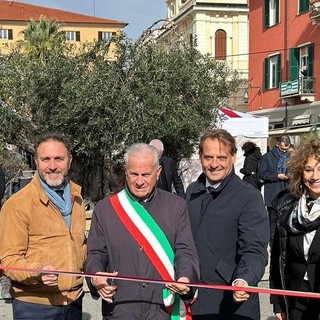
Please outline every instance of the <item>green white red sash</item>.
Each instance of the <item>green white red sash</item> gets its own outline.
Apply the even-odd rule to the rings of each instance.
[[[132,197],[126,189],[125,189],[109,198],[113,207],[120,219],[134,238],[144,250],[159,273],[163,280],[171,281],[175,280],[174,263],[174,252],[165,234],[164,233],[155,221],[142,205]],[[173,295],[166,287],[163,291],[163,298],[165,306],[170,310],[172,320],[187,320],[191,319],[190,307],[183,302],[179,295]]]

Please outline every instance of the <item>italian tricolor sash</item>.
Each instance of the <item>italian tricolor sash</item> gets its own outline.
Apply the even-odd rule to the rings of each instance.
[[[159,273],[163,280],[174,281],[175,279],[174,264],[174,252],[165,234],[151,216],[139,202],[134,199],[126,189],[121,191],[121,192],[110,197],[111,203],[116,213],[127,229],[134,238],[144,250]],[[172,320],[187,320],[191,319],[190,307],[183,302],[179,295],[173,295],[166,287],[163,291],[163,297],[164,303],[170,312]]]

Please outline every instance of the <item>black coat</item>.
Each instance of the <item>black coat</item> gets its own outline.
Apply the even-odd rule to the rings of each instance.
[[[245,158],[243,168],[240,169],[240,173],[244,174],[243,179],[245,181],[249,183],[260,190],[262,185],[257,183],[258,170],[259,162],[262,156],[261,152],[259,147],[254,147],[254,148],[244,154]]]
[[[0,202],[4,196],[5,190],[5,176],[4,171],[1,167],[0,170]]]
[[[253,286],[257,285],[264,273],[267,262],[267,248],[269,237],[269,224],[261,193],[256,189],[242,180],[233,172],[223,180],[218,188],[208,193],[205,187],[206,176],[202,173],[199,178],[188,187],[186,195],[192,230],[200,262],[200,268],[201,282],[225,285],[231,285],[235,279],[243,279]],[[242,303],[234,303],[231,291],[204,289],[199,289],[199,297],[192,307],[193,315],[203,315],[208,314],[218,316],[224,316],[231,320],[241,315],[244,320],[260,320],[259,298],[257,294],[251,294],[249,301]]]
[[[272,245],[270,267],[270,288],[294,290],[299,290],[305,274],[307,272],[311,288],[313,292],[320,292],[320,251],[319,247],[320,239],[320,226],[317,230],[310,247],[308,257],[308,261],[305,260],[303,248],[303,234],[299,235],[293,235],[288,232],[287,221],[298,200],[297,198],[284,189],[272,202],[272,210],[276,210],[279,217],[277,227]],[[296,300],[293,296],[285,299],[281,296],[271,295],[270,300],[274,307],[274,312],[287,312],[287,306],[294,307]]]
[[[279,180],[278,177],[277,168],[278,158],[273,154],[272,150],[262,156],[259,165],[259,176],[264,182],[264,197],[265,205],[268,206],[270,205],[272,201],[279,192],[285,189],[287,185],[287,181]]]
[[[162,169],[164,172],[165,178],[163,182],[161,179],[161,175],[159,180],[158,181],[157,187],[160,189],[170,192],[172,192],[172,187],[173,185],[177,195],[181,197],[185,198],[185,195],[183,183],[179,175],[173,159],[169,157],[165,156],[162,156],[159,161],[159,163],[162,167]]]
[[[156,279],[162,278],[143,248],[138,243],[124,225],[116,213],[108,197],[99,202],[94,210],[91,227],[88,238],[88,255],[85,267],[86,271],[92,273],[100,271],[118,271],[120,275],[143,278]],[[189,278],[191,282],[197,282],[199,273],[199,263],[191,231],[185,200],[177,196],[157,189],[155,194],[148,201],[141,203],[165,234],[175,252],[175,258],[174,262],[176,275],[176,279],[184,276]],[[163,304],[163,290],[164,286],[150,283],[129,281],[115,281],[118,289],[114,297],[114,303],[110,304],[102,300],[102,312],[105,319],[145,319],[164,320],[171,319]],[[97,294],[88,277],[88,283],[93,295]]]

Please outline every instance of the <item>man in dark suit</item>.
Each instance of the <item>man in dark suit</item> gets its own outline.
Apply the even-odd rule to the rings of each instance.
[[[163,155],[164,147],[162,141],[158,139],[154,139],[148,144],[153,146],[157,149],[159,156],[159,163],[162,168],[159,179],[157,184],[157,188],[170,192],[172,192],[172,184],[177,195],[184,198],[185,198],[185,195],[183,183],[179,175],[173,159],[167,156]]]
[[[199,178],[187,188],[186,197],[193,235],[201,266],[201,277],[200,282],[243,287],[243,290],[232,291],[216,290],[200,288],[197,302],[192,306],[193,320],[260,320],[259,298],[257,294],[250,294],[245,291],[246,286],[256,286],[263,276],[267,260],[267,249],[269,232],[268,219],[261,194],[258,189],[240,179],[234,172],[234,166],[237,151],[235,140],[227,131],[220,129],[210,130],[205,132],[201,138],[199,148],[199,153],[203,171]]]

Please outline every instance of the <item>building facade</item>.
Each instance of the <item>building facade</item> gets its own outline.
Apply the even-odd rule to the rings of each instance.
[[[317,130],[318,125],[320,125],[320,83],[318,77],[320,73],[320,50],[318,43],[320,28],[315,18],[316,14],[312,4],[320,1],[300,0],[248,0],[249,8],[249,80],[247,92],[248,102],[248,111],[258,115],[268,116],[270,125],[269,136],[276,136],[286,134],[298,138],[304,133]]]
[[[215,59],[228,64],[232,70],[237,70],[243,79],[248,80],[248,13],[247,0],[231,0],[227,1],[211,0],[166,0],[168,21],[166,30],[159,37],[173,40],[178,37],[185,39],[202,54],[208,54]],[[231,102],[234,109],[242,109],[247,107],[243,102],[243,88]]]
[[[33,19],[37,22],[42,14],[47,20],[55,20],[61,24],[61,30],[65,32],[67,41],[73,42],[76,44],[83,42],[92,42],[98,40],[108,40],[114,35],[120,32],[127,24],[127,23],[121,21],[101,18],[55,9],[18,2],[11,0],[0,0],[0,52],[5,53],[9,47],[17,41],[25,39],[22,32],[27,26],[28,20]]]

